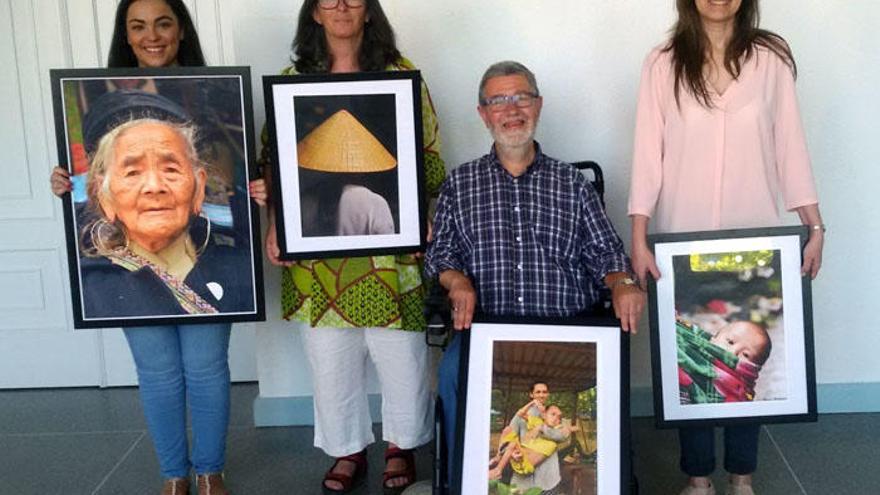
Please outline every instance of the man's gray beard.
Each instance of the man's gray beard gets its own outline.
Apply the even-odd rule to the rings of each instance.
[[[496,145],[505,148],[518,148],[528,144],[533,140],[535,133],[535,128],[531,127],[515,134],[511,133],[503,133],[502,131],[490,130]]]

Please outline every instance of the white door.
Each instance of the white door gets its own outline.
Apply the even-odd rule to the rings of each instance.
[[[134,365],[120,329],[73,330],[61,202],[49,190],[48,175],[57,161],[49,73],[50,68],[104,66],[117,0],[5,0],[0,3],[0,77],[0,151],[0,316],[0,388],[135,385]],[[192,0],[186,2],[194,16],[209,64],[224,64],[223,36],[218,3],[213,0]],[[230,356],[233,380],[255,380],[254,324],[234,325]]]

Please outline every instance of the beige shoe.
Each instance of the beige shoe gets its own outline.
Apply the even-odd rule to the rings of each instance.
[[[188,495],[189,493],[190,482],[188,478],[171,478],[165,480],[161,494],[162,495]]]
[[[752,485],[748,484],[728,484],[726,491],[726,495],[755,495],[755,492],[753,490]]]
[[[225,486],[223,475],[222,473],[210,473],[206,474],[200,474],[196,476],[198,495],[230,495]]]
[[[688,484],[680,493],[680,495],[715,495],[715,490],[711,483],[708,487],[695,487]]]

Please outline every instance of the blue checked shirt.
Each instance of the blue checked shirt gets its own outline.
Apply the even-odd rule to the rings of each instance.
[[[456,168],[443,183],[434,222],[434,238],[426,253],[425,266],[426,276],[432,278],[449,269],[459,270],[472,278],[480,307],[485,313],[539,316],[566,316],[588,309],[601,300],[605,275],[612,272],[627,272],[631,270],[622,243],[602,208],[598,195],[584,176],[572,166],[544,155],[536,142],[536,158],[521,177],[513,177],[502,167],[493,149],[489,154]]]

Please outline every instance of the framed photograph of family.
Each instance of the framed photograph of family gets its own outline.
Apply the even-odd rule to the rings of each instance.
[[[661,277],[649,286],[649,319],[651,334],[655,416],[658,427],[670,427],[748,423],[815,421],[817,415],[810,278],[801,274],[802,249],[808,238],[806,226],[653,235],[649,238]]]
[[[629,451],[629,379],[628,336],[620,331],[619,322],[612,318],[579,317],[562,319],[481,318],[464,335],[459,383],[466,383],[465,396],[459,405],[458,444],[451,483],[455,493],[499,495],[511,493],[534,495],[544,492],[612,495],[628,493],[630,474]]]
[[[264,320],[258,212],[250,197],[248,183],[255,175],[250,78],[248,67],[188,68],[160,69],[52,69],[51,76],[59,165],[67,170],[73,187],[63,197],[74,327],[87,328]]]
[[[273,155],[272,184],[275,201],[276,231],[281,260],[287,260],[420,252],[425,249],[426,207],[423,190],[423,161],[420,74],[416,71],[370,73],[267,76],[263,78],[269,142]]]

